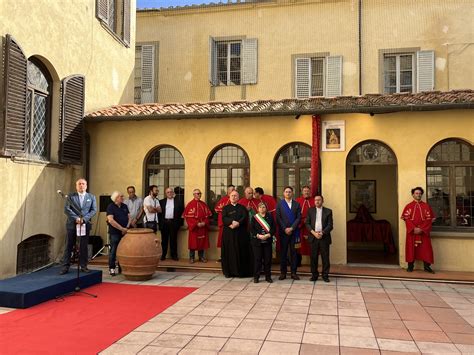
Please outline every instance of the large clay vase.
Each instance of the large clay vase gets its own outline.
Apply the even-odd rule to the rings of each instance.
[[[144,228],[137,228],[133,229],[129,229],[127,233],[121,240],[118,246],[117,253],[118,260],[122,269],[122,273],[126,279],[134,281],[141,281],[151,279],[156,270],[162,254],[161,240],[161,236],[157,236],[152,229]]]

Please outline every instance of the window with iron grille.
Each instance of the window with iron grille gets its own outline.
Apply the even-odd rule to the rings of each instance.
[[[414,92],[415,72],[415,57],[413,53],[404,53],[400,54],[384,54],[384,93],[388,94],[406,92]]]
[[[32,271],[48,264],[51,262],[51,250],[50,252],[52,238],[47,235],[35,235],[21,242],[17,248],[17,274],[20,274]]]
[[[274,171],[274,193],[275,197],[281,197],[284,187],[291,186],[294,188],[295,195],[299,194],[303,186],[311,186],[311,146],[303,143],[290,143],[280,149],[275,158]]]
[[[236,41],[234,42],[216,42],[217,58],[217,76],[219,85],[241,85],[241,41]]]
[[[160,199],[165,197],[165,189],[169,187],[173,188],[177,198],[184,200],[184,181],[185,165],[183,156],[176,148],[169,146],[162,146],[153,150],[148,156],[146,164],[146,179],[145,183],[146,187],[153,185],[158,186]]]
[[[434,229],[442,230],[444,229],[462,231],[474,229],[474,146],[466,142],[456,139],[448,139],[435,145],[430,151],[427,158],[427,201],[432,208],[436,218],[432,225]]]
[[[30,157],[44,160],[48,160],[49,156],[49,142],[51,115],[51,100],[52,80],[47,70],[40,61],[30,58],[27,63],[27,91],[26,114],[26,142],[27,152]]]

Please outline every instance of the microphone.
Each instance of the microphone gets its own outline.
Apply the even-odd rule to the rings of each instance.
[[[65,198],[68,198],[68,195],[63,193],[61,190],[57,190],[57,193],[61,196]]]

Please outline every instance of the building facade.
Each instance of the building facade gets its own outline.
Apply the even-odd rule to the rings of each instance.
[[[89,152],[82,120],[85,112],[124,102],[132,95],[129,82],[133,81],[135,37],[135,0],[90,0],[61,2],[49,1],[21,1],[7,0],[0,3],[0,32],[2,40],[2,60],[0,82],[0,130],[1,138],[0,177],[3,183],[0,196],[3,202],[0,211],[0,277],[5,277],[32,270],[53,261],[58,261],[64,248],[65,226],[64,203],[56,192],[60,190],[67,193],[75,188],[75,179],[89,175],[85,168]],[[94,182],[89,182],[90,189],[94,192]]]

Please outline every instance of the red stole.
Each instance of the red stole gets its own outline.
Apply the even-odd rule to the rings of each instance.
[[[217,247],[221,249],[222,243],[223,224],[222,219],[222,211],[223,207],[231,203],[230,202],[229,196],[224,196],[219,200],[214,209],[217,214],[218,212],[218,232]]]
[[[401,218],[406,222],[406,262],[412,262],[415,260],[422,260],[431,264],[434,262],[433,253],[430,236],[430,234],[432,227],[432,222],[435,217],[431,207],[426,203],[422,201],[421,202],[413,201],[407,205],[406,205],[402,213]],[[414,231],[415,227],[421,228],[422,232],[421,234],[415,234]]]
[[[301,240],[301,255],[311,255],[311,249],[310,245],[307,240],[304,236],[309,235],[309,231],[306,230],[305,223],[309,208],[315,207],[314,198],[309,198],[305,199],[305,198],[301,196],[295,200],[300,204],[301,208],[301,216],[302,214],[300,225],[301,231],[303,238]]]
[[[210,222],[209,218],[212,214],[207,204],[202,201],[193,199],[187,204],[183,214],[184,219],[185,218],[188,225],[188,248],[191,250],[203,250],[209,248],[209,240],[208,231]],[[206,226],[200,227],[196,225],[200,222],[204,222]]]

